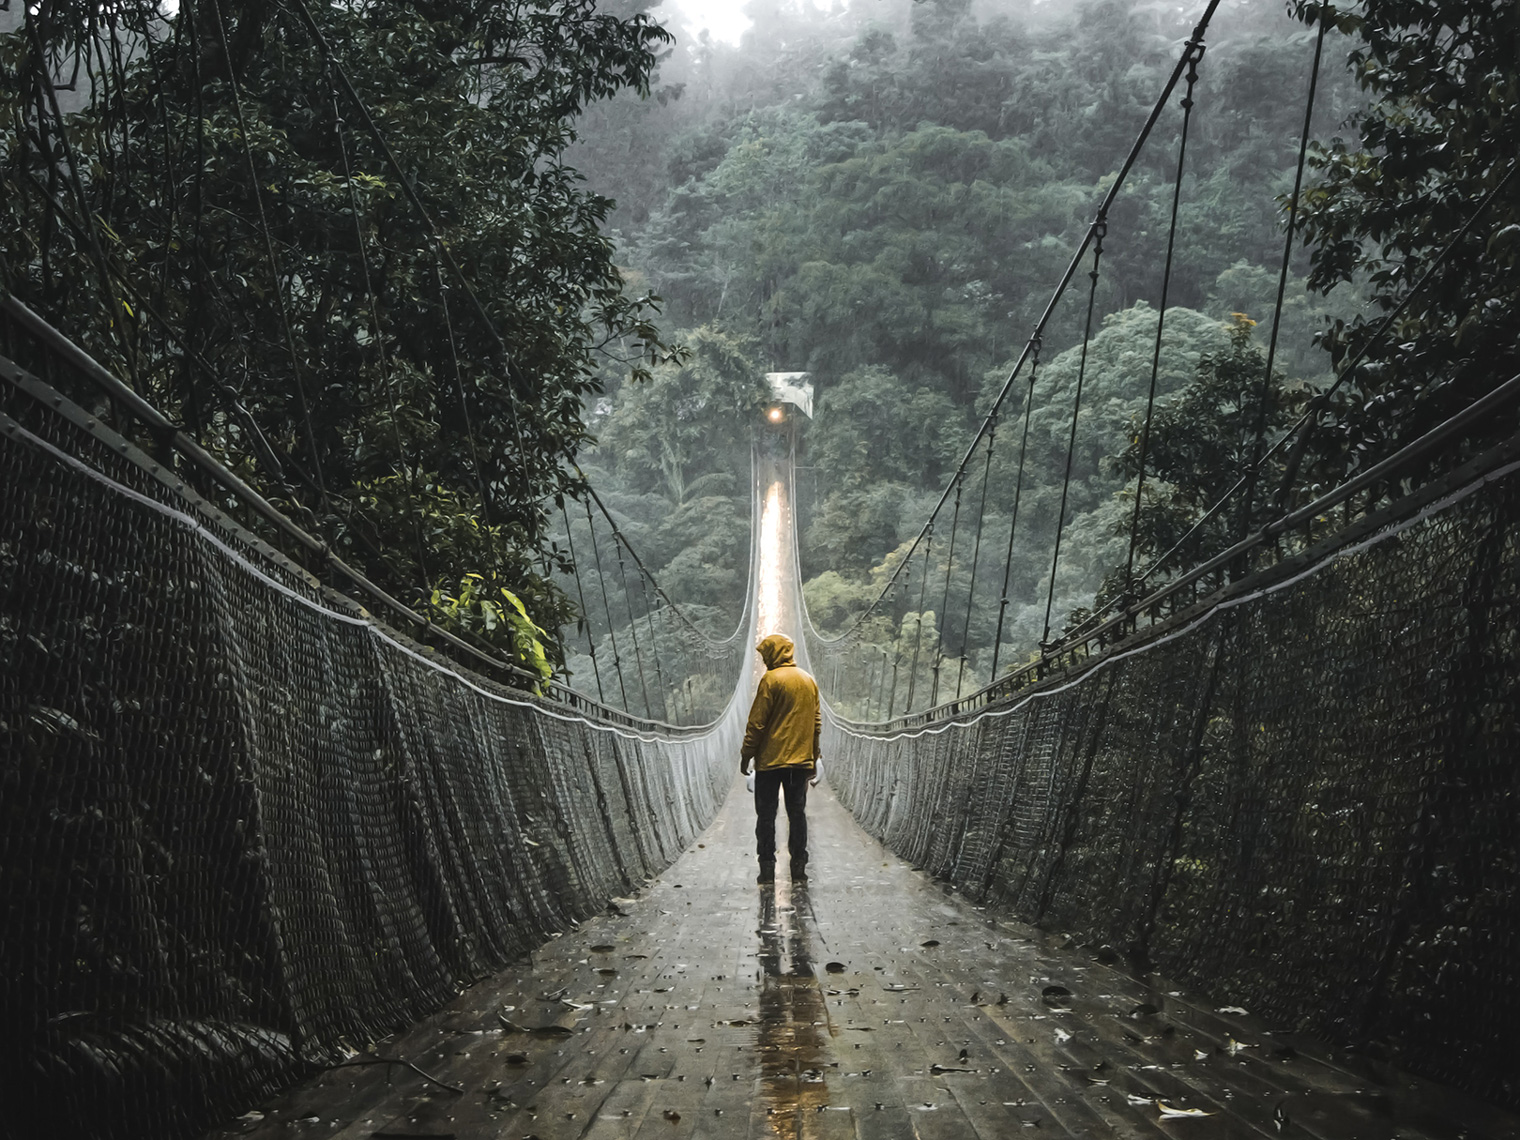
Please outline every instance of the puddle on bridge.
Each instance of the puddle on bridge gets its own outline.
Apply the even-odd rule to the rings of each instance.
[[[868,839],[823,788],[809,805],[815,846],[808,889],[754,884],[752,808],[737,783],[735,793],[701,841],[637,899],[550,942],[517,969],[471,988],[447,1009],[377,1049],[376,1056],[404,1060],[461,1093],[448,1092],[405,1065],[368,1064],[329,1071],[216,1136],[384,1138],[746,1138],[1183,1137],[1194,1140],[1258,1137],[1473,1140],[1520,1136],[1514,1117],[1384,1073],[1380,1081],[1295,1039],[1269,1034],[1252,1016],[1228,1013],[1101,965],[1090,949],[1055,949],[1052,938],[993,918],[948,894]]]

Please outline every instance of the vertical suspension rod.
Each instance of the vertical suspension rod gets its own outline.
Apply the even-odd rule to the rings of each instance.
[[[622,535],[614,529],[614,544],[625,600],[625,605],[629,618],[629,628],[633,640],[635,659],[646,717],[653,719],[652,705],[649,698],[642,651],[639,644],[636,617],[633,611],[631,594],[626,577],[626,565],[623,555]]]
[[[996,440],[996,412],[989,415],[989,429],[986,436],[987,446],[973,551],[965,617],[963,624],[960,659],[955,692],[955,699],[959,700],[962,692],[969,641],[969,631],[975,594],[980,548],[985,520],[990,470]]]
[[[1172,196],[1168,234],[1145,416],[1142,427],[1135,498],[1131,521],[1123,589],[1128,593],[1132,576],[1139,520],[1145,480],[1149,441],[1153,417],[1170,284],[1172,275],[1182,185],[1192,109],[1194,105],[1193,95],[1198,76],[1198,67],[1205,49],[1200,38],[1188,41],[1186,53],[1189,63],[1186,82],[1186,91],[1182,101],[1183,117]]]
[[[964,485],[964,466],[955,476],[955,491],[951,529],[940,612],[936,616],[937,638],[930,707],[934,707],[938,702],[940,671],[942,666],[945,628],[947,621],[948,598],[958,529],[958,522]]]
[[[1052,560],[1044,622],[1044,629],[1041,640],[1042,652],[1049,639],[1055,584],[1065,518],[1086,367],[1089,351],[1097,288],[1099,282],[1103,240],[1106,233],[1106,221],[1100,218],[1095,227],[1096,239],[1094,243],[1092,268],[1089,274],[1090,287],[1073,409]]]
[[[989,682],[996,681],[998,664],[1000,659],[1001,641],[1009,599],[1008,595],[1011,577],[1012,558],[1019,515],[1033,400],[1040,356],[1041,343],[1038,334],[1031,342],[1028,351],[1031,364],[1027,385],[1021,442],[1008,539],[1005,554],[1005,565],[993,646],[993,659]]]
[[[1325,37],[1329,23],[1327,5],[1321,11],[1312,63],[1293,189],[1289,202],[1283,249],[1267,355],[1260,389],[1250,464],[1243,489],[1237,528],[1237,539],[1243,539],[1249,530],[1267,419],[1267,407],[1279,338],[1283,305],[1290,268],[1297,219]]]
[[[624,711],[631,713],[618,643],[616,637],[615,624],[606,587],[605,575],[601,562],[599,549],[596,539],[594,520],[589,500],[583,500],[587,518],[594,561],[597,568],[599,584],[609,629],[609,634],[613,655],[613,661]]]
[[[590,614],[586,604],[580,568],[576,558],[571,525],[567,509],[561,500],[561,510],[566,529],[567,543],[574,572],[577,593],[593,672],[596,681],[598,700],[605,705],[606,701],[597,660],[595,642],[592,630]]]

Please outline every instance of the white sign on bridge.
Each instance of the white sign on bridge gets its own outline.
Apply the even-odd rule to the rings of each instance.
[[[809,419],[813,417],[813,386],[810,372],[770,372],[765,374],[774,399],[780,402],[791,403]]]

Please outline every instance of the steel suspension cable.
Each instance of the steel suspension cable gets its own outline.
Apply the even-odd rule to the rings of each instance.
[[[583,585],[575,552],[572,529],[567,509],[561,498],[560,507],[566,530],[567,543],[572,566],[576,568],[574,578],[593,672],[596,682],[598,698],[601,703],[606,704],[602,681],[597,660],[596,647],[592,630],[590,614],[586,604]]]
[[[944,633],[947,622],[948,599],[964,482],[963,469],[955,477],[955,494],[941,607],[936,617],[937,636],[930,707],[937,706],[941,666],[943,662]]]
[[[1288,206],[1288,215],[1267,355],[1260,387],[1250,464],[1247,470],[1248,480],[1243,490],[1237,526],[1237,538],[1244,538],[1250,526],[1263,441],[1267,422],[1267,405],[1270,394],[1296,226],[1325,38],[1329,23],[1322,9],[1311,68],[1293,189]]]
[[[672,722],[666,688],[661,665],[662,654],[660,650],[652,616],[652,612],[644,579],[641,574],[638,578],[641,595],[645,610],[645,617],[657,680],[658,691],[661,698],[664,719],[668,722]]]
[[[1005,565],[993,646],[993,659],[989,681],[996,680],[1006,613],[1008,605],[1013,553],[1021,502],[1021,494],[1028,448],[1032,407],[1040,357],[1041,341],[1037,334],[1029,346],[1030,370],[1027,384],[1021,441],[1008,538],[1005,554]]]
[[[989,415],[1001,408],[1028,358],[1030,347],[1042,337],[1060,302],[1095,239],[1098,226],[1104,224],[1112,205],[1117,198],[1177,85],[1182,79],[1188,65],[1188,53],[1184,52],[1175,64],[1144,124],[1133,141],[1129,152],[1100,204],[1095,216],[1046,305],[1025,348],[1009,373],[991,407]],[[877,596],[855,619],[851,625],[835,638],[819,640],[840,641],[854,633],[884,599],[910,557],[926,539],[929,525],[948,502],[953,481],[946,486],[924,526],[916,537],[907,557],[894,571]],[[1210,0],[1190,36],[1190,41],[1201,41],[1222,0]],[[957,470],[962,471],[968,464],[987,426],[985,418],[963,456]]]
[[[1181,192],[1192,111],[1194,104],[1193,94],[1198,77],[1198,70],[1205,48],[1200,39],[1187,44],[1188,69],[1185,94],[1181,104],[1183,112],[1170,212],[1170,217],[1145,415],[1141,433],[1137,478],[1123,585],[1124,592],[1128,593],[1132,576],[1146,472],[1146,464],[1157,389],[1167,307],[1173,268]]]
[[[360,220],[360,209],[347,142],[344,136],[344,124],[337,89],[328,67],[329,98],[334,114],[334,134],[341,160],[363,283],[369,311],[381,379],[390,407],[393,444],[405,487],[407,505],[414,507],[416,471],[407,461],[405,445],[401,432],[401,417],[398,388],[385,347],[383,326],[363,229]],[[413,542],[416,546],[419,570],[426,581],[428,575],[426,551],[419,512],[412,508],[409,512]]]
[[[971,564],[971,572],[968,590],[966,610],[962,633],[960,662],[957,678],[955,699],[960,699],[964,677],[969,643],[969,630],[974,602],[980,550],[985,519],[990,470],[996,440],[996,419],[994,414],[990,421],[986,438],[987,444],[983,478]]]
[[[1056,579],[1070,483],[1086,367],[1088,358],[1103,248],[1103,239],[1106,234],[1106,221],[1101,218],[1095,224],[1096,239],[1094,243],[1092,268],[1089,274],[1090,286],[1079,365],[1076,390],[1074,395],[1071,424],[1055,538],[1041,645],[1048,644]]]
[[[249,175],[249,190],[255,203],[267,259],[272,277],[272,284],[291,362],[299,406],[304,426],[319,498],[325,507],[327,500],[327,493],[306,390],[295,340],[293,326],[282,285],[282,274],[266,212],[243,107],[239,81],[235,73],[220,0],[213,0],[211,5],[222,55],[228,70],[228,80],[244,156]]]
[[[606,587],[606,577],[601,563],[599,547],[596,538],[594,519],[589,500],[582,500],[586,513],[593,556],[596,565],[600,590],[608,621],[609,635],[613,656],[613,661],[624,711],[631,713],[619,647],[616,639],[615,624]]]
[[[621,535],[614,531],[614,546],[623,587],[625,605],[629,620],[629,628],[633,642],[633,649],[646,717],[653,719],[652,705],[649,698],[644,667],[644,658],[639,642],[637,624],[632,605],[631,592],[628,585]]]
[[[43,9],[24,4],[21,17],[33,52],[36,92],[39,151],[46,145],[42,125],[45,118],[44,101],[52,116],[54,124],[52,133],[56,134],[68,176],[66,181],[79,209],[93,267],[99,275],[105,301],[134,387],[140,387],[135,357],[126,334],[127,323],[124,309],[111,285],[107,262],[95,224],[95,211],[90,210],[55,87],[49,74],[45,47],[35,22],[41,16]],[[56,165],[50,147],[46,156],[51,181],[56,175]],[[50,192],[46,197],[51,205],[52,197]]]
[[[487,482],[481,461],[465,390],[462,367],[458,354],[453,323],[447,297],[447,289],[440,266],[435,258],[434,267],[447,340],[451,358],[454,381],[476,478],[478,493],[481,499],[481,515],[487,527],[492,526],[492,519]]]
[[[1398,318],[1467,235],[1480,217],[1520,170],[1520,159],[1516,159],[1504,176],[1482,199],[1459,231],[1440,252],[1421,277],[1393,310],[1389,312],[1349,363],[1340,371],[1331,386],[1316,397],[1310,406],[1279,439],[1266,449],[1258,461],[1258,467],[1293,439],[1294,443],[1283,479],[1274,498],[1280,507],[1297,475],[1297,467],[1306,451],[1315,420],[1329,400],[1373,349],[1379,344]],[[1219,513],[1245,484],[1248,475],[1243,474],[1189,529],[1174,545],[1156,559],[1138,579],[1142,582],[1162,566],[1204,525]]]
[[[933,517],[932,515],[926,532],[924,550],[924,562],[920,585],[920,592],[916,614],[915,642],[912,661],[910,669],[904,713],[911,712],[914,700],[922,640],[923,610],[929,574],[933,540]],[[912,554],[911,548],[908,557]]]
[[[729,645],[746,633],[742,618],[734,632],[725,638],[718,638],[703,630],[682,612],[680,608],[667,594],[639,556],[636,550],[622,533],[605,504],[581,468],[571,460],[572,467],[586,493],[589,513],[590,505],[595,505],[622,546],[626,549],[639,571],[649,582],[656,594],[676,615],[682,625],[711,647]]]
[[[446,263],[464,291],[476,316],[494,344],[503,366],[509,393],[508,417],[516,443],[522,477],[527,480],[531,468],[522,431],[522,409],[531,405],[523,383],[513,368],[513,359],[505,339],[479,297],[424,203],[411,176],[401,164],[358,93],[303,0],[289,0],[329,66],[362,119],[374,144],[396,175],[405,196],[421,220],[437,256]],[[574,456],[566,450],[566,458],[573,462]]]
[[[399,161],[340,63],[332,52],[328,41],[303,0],[289,0],[314,40],[323,59],[332,67],[348,97],[359,113],[372,140],[398,178],[405,196],[421,219],[439,256],[448,263],[452,273],[458,278],[480,321],[496,343],[504,358],[508,357],[506,342],[467,278],[422,200],[413,179]]]

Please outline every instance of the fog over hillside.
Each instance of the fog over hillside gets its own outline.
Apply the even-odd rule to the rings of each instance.
[[[757,378],[767,370],[810,371],[818,392],[816,418],[799,426],[801,555],[813,617],[826,627],[859,612],[924,519],[1051,295],[1202,10],[1168,3],[869,0],[821,5],[757,0],[742,9],[752,23],[735,44],[701,32],[694,5],[653,8],[675,34],[647,99],[628,93],[587,111],[567,160],[618,205],[606,228],[630,286],[662,297],[665,325],[692,353],[651,385],[623,386],[614,368],[593,426],[601,438],[592,468],[679,593],[736,614],[747,531],[748,432],[693,430],[703,418],[763,402]],[[1205,368],[1260,355],[1273,313],[1282,248],[1281,199],[1291,189],[1315,35],[1271,0],[1225,2],[1207,32],[1191,117],[1159,396],[1181,399]],[[1124,452],[1145,403],[1182,118],[1178,91],[1110,216],[1069,501],[1057,612],[1085,607],[1124,553]],[[1043,350],[1050,386],[1037,392],[1011,598],[1012,638],[1024,650],[1038,640],[1069,427],[1062,393],[1074,383],[1086,292],[1073,288],[1048,328]],[[1306,292],[1301,254],[1288,281],[1277,362],[1284,393],[1311,391],[1329,369],[1314,332],[1357,303],[1351,288],[1326,297]],[[1358,105],[1334,43],[1320,82],[1313,127],[1316,137],[1336,136]],[[1010,450],[994,457],[994,513],[1004,511],[1017,475]],[[979,669],[992,631],[973,627],[966,653]],[[701,554],[674,538],[700,518]]]

